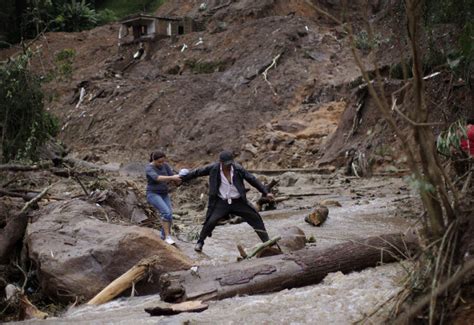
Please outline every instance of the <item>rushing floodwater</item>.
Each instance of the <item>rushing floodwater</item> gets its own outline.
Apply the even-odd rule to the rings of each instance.
[[[72,324],[275,324],[349,324],[362,320],[382,303],[399,291],[403,278],[406,274],[403,268],[398,262],[344,275],[340,272],[329,274],[320,284],[263,295],[237,297],[210,303],[209,309],[201,313],[184,313],[173,316],[150,317],[143,308],[155,306],[160,300],[159,295],[143,297],[122,298],[100,306],[92,306],[80,307],[70,311],[62,317],[41,321],[29,321],[33,323]],[[309,236],[313,235],[316,239],[316,246],[327,247],[347,240],[407,230],[414,221],[397,215],[394,201],[408,196],[409,192],[394,194],[393,190],[404,184],[398,179],[372,179],[370,185],[376,187],[377,197],[373,195],[363,198],[354,198],[352,192],[343,188],[329,195],[316,197],[308,197],[295,202],[286,203],[286,209],[262,213],[270,236],[275,236],[287,227],[298,226]],[[206,258],[200,258],[199,264],[217,264],[234,262],[238,255],[236,244],[240,243],[249,248],[258,243],[258,238],[247,224],[219,226],[214,232],[213,237],[208,239],[204,248]],[[336,197],[343,207],[329,207],[329,218],[322,227],[312,227],[304,222],[305,207],[314,205],[318,200]],[[382,323],[389,310],[385,308],[363,323]],[[191,244],[179,243],[179,247],[194,257]],[[302,193],[311,189],[311,184],[303,184],[298,190]],[[364,190],[363,184],[356,187],[360,190]]]

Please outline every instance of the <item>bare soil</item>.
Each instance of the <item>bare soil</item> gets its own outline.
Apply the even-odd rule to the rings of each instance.
[[[247,167],[303,167],[314,166],[320,163],[342,165],[346,162],[345,152],[352,148],[384,166],[394,164],[402,169],[404,157],[392,158],[398,147],[369,96],[363,101],[362,109],[357,113],[356,108],[360,95],[353,89],[362,82],[360,73],[353,60],[346,33],[304,1],[230,1],[210,1],[205,11],[198,11],[198,5],[188,1],[167,1],[156,14],[162,16],[189,15],[196,20],[202,30],[170,39],[163,39],[144,44],[145,52],[139,61],[132,60],[139,44],[117,47],[119,24],[112,24],[79,33],[47,33],[31,46],[40,53],[32,61],[34,69],[48,79],[60,64],[55,58],[61,50],[75,49],[71,77],[58,74],[44,86],[48,94],[46,108],[60,118],[61,130],[59,138],[80,158],[101,163],[145,161],[150,151],[159,148],[164,149],[178,166],[192,166],[214,160],[217,153],[224,148],[234,150]],[[375,58],[385,74],[390,74],[389,67],[399,63],[401,50],[396,28],[400,21],[399,14],[389,15],[387,11],[397,9],[395,2],[371,1],[368,7],[356,1],[350,4],[351,16],[358,29],[366,13],[375,25],[379,42],[375,52],[359,51],[370,70],[374,69],[372,63]],[[447,118],[439,101],[457,100],[458,115],[462,115],[472,101],[466,94],[466,85],[462,83],[442,99],[443,91],[438,91],[451,76],[443,75],[428,82],[428,87],[435,96],[429,103],[437,113],[434,119],[454,120],[450,113]],[[313,1],[317,6],[339,17],[343,11],[338,1]],[[81,87],[85,89],[84,101],[77,106]],[[1,59],[12,54],[13,49],[0,52]]]

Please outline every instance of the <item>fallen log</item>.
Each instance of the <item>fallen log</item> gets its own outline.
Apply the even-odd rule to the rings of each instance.
[[[161,261],[160,256],[151,256],[153,257],[146,258],[140,261],[129,270],[111,283],[101,291],[86,304],[91,305],[97,305],[105,303],[111,300],[124,291],[129,288],[137,282],[141,280],[147,274],[149,269],[154,265]]]
[[[321,174],[330,174],[332,173],[337,169],[333,166],[324,166],[326,167],[312,168],[299,168],[277,169],[248,169],[248,171],[255,174],[268,175],[277,175],[282,174],[288,172],[302,173]]]
[[[327,192],[314,192],[310,193],[290,193],[286,195],[291,198],[294,197],[299,198],[297,197],[315,196],[330,195],[333,193]]]
[[[340,271],[346,273],[357,271],[383,263],[390,263],[404,258],[412,253],[418,245],[413,237],[404,236],[400,234],[391,234],[372,237],[358,241],[350,241],[327,249],[321,250],[316,247],[310,247],[290,253],[253,260],[247,260],[237,263],[215,266],[201,266],[197,272],[181,271],[162,274],[159,281],[160,295],[165,302],[178,302],[197,299],[202,301],[217,300],[240,295],[250,295],[277,291],[319,283],[328,273]]]
[[[0,188],[0,196],[18,197],[22,198],[26,201],[28,201],[25,194],[18,193],[16,192],[10,191]]]
[[[53,165],[51,161],[46,161],[48,162],[43,162],[38,164],[32,165],[11,164],[4,164],[0,165],[0,171],[36,171],[49,168]]]

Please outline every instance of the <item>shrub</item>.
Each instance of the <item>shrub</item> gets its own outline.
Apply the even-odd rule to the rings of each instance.
[[[10,60],[6,63],[0,66],[0,116],[0,146],[1,154],[0,161],[5,162],[12,160],[29,160],[33,161],[37,160],[37,149],[51,136],[56,134],[59,129],[58,120],[43,110],[43,93],[40,86],[39,78],[30,73],[28,69],[28,63],[31,56],[31,52]]]
[[[85,29],[89,29],[97,25],[98,20],[98,16],[95,10],[91,8],[89,3],[84,0],[78,1],[72,0],[66,3],[59,9],[59,14],[55,17],[55,22],[59,29],[64,31],[75,32],[80,31]]]
[[[57,53],[55,57],[55,65],[56,65],[54,74],[53,78],[57,77],[60,79],[69,79],[72,77],[73,69],[73,63],[76,53],[75,49],[66,48]]]

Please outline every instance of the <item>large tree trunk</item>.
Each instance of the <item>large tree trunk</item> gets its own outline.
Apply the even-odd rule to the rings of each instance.
[[[222,299],[238,295],[249,295],[270,292],[319,283],[328,273],[339,271],[347,273],[375,266],[381,263],[388,263],[404,258],[417,248],[416,239],[398,234],[392,234],[367,238],[363,240],[346,242],[324,250],[313,247],[286,254],[265,258],[218,266],[201,266],[197,271],[193,270],[167,273],[160,277],[160,294],[163,301],[170,302],[177,302],[196,299],[203,300]]]

